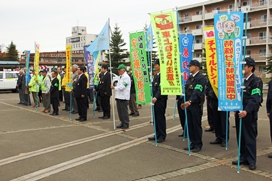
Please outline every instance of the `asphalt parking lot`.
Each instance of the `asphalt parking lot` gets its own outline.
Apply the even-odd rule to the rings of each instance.
[[[272,180],[272,174],[271,165],[272,159],[267,158],[267,154],[272,153],[272,149],[269,134],[269,124],[264,103],[259,113],[257,145],[257,170],[251,172],[246,166],[241,166],[241,172],[237,174],[237,167],[230,164],[237,158],[236,130],[231,126],[234,125],[233,113],[230,119],[230,142],[227,150],[219,145],[212,145],[208,143],[216,138],[212,132],[203,132],[203,147],[200,153],[193,153],[189,156],[187,151],[182,150],[187,146],[187,141],[177,137],[181,132],[178,115],[174,115],[175,96],[169,96],[166,114],[167,118],[167,134],[166,142],[156,145],[146,139],[153,134],[153,126],[150,122],[151,118],[150,105],[144,105],[140,111],[140,117],[131,117],[130,129],[125,131],[113,129],[113,120],[102,120],[97,118],[103,114],[97,111],[94,118],[91,103],[88,112],[88,121],[81,123],[74,120],[78,115],[72,115],[71,121],[68,112],[61,111],[59,116],[53,117],[48,114],[40,112],[41,108],[37,109],[30,107],[18,105],[18,93],[0,92],[0,181],[13,180],[99,180],[196,180],[245,180],[249,181],[262,180]],[[207,125],[206,109],[204,106],[203,125],[203,131]],[[115,113],[116,124],[119,124],[117,113]],[[61,109],[65,106],[61,103]]]

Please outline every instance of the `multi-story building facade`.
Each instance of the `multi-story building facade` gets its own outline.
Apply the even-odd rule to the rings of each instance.
[[[72,45],[72,51],[76,53],[83,53],[83,49],[84,45],[87,45],[92,43],[98,35],[96,34],[87,34],[87,32],[86,27],[80,26],[74,26],[76,27],[72,27],[72,36],[68,37],[66,37],[66,45]]]
[[[248,22],[243,23],[247,28],[246,51],[246,56],[252,57],[256,62],[256,68],[255,73],[260,76],[265,77],[265,72],[264,68],[267,63],[267,57],[271,56],[271,50],[269,46],[272,44],[272,4],[272,0],[211,0],[206,2],[178,8],[180,31],[180,33],[191,33],[195,35],[194,52],[194,59],[202,61],[203,50],[204,46],[203,27],[208,26],[213,26],[214,20],[213,18],[215,13],[220,12],[224,12],[233,11],[239,9],[248,9]]]

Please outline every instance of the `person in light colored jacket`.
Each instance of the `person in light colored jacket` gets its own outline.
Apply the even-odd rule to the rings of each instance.
[[[115,96],[117,107],[117,109],[120,122],[121,121],[120,125],[117,126],[117,128],[128,129],[129,127],[129,122],[128,105],[130,97],[131,80],[129,76],[126,71],[126,66],[122,64],[121,63],[118,67],[119,78],[118,81],[117,85],[115,88],[112,84],[111,87],[111,88],[115,90]]]
[[[45,69],[41,71],[42,73],[43,78],[41,83],[41,87],[43,103],[44,110],[43,110],[40,112],[49,113],[51,108],[50,103],[51,102],[50,95],[51,81],[48,75],[47,74],[47,70]]]

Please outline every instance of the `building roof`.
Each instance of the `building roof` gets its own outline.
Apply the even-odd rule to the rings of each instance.
[[[17,61],[6,61],[0,60],[0,65],[18,65],[21,64]]]
[[[189,5],[185,6],[178,7],[177,9],[180,10],[184,10],[197,7],[201,6],[206,5],[217,3],[225,1],[230,1],[228,0],[207,0],[203,2],[202,2]]]

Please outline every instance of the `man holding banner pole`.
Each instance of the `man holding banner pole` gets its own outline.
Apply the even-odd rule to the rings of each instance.
[[[261,101],[262,88],[263,84],[261,79],[255,76],[254,72],[255,70],[255,62],[252,58],[248,57],[249,58],[245,58],[244,75],[245,79],[244,81],[243,104],[243,110],[235,113],[235,117],[236,129],[237,141],[239,133],[240,127],[239,121],[243,121],[243,125],[241,134],[240,157],[240,164],[248,165],[250,170],[256,170],[256,119]],[[238,160],[232,162],[233,166],[238,164]]]
[[[202,124],[201,120],[203,111],[204,95],[204,91],[206,83],[206,78],[199,72],[200,68],[200,63],[196,60],[191,60],[190,64],[189,65],[189,69],[191,74],[185,85],[185,90],[186,102],[182,104],[181,105],[182,110],[183,109],[187,108],[188,124],[189,132],[189,136],[191,141],[190,150],[192,150],[192,152],[199,152],[202,148],[203,145],[202,140]],[[184,148],[184,150],[189,150],[189,148]]]
[[[167,101],[168,97],[167,95],[161,95],[161,88],[160,83],[161,85],[160,72],[160,63],[158,59],[157,59],[154,64],[154,68],[156,69],[157,73],[154,77],[152,84],[152,93],[153,97],[152,102],[154,105],[154,113],[156,128],[156,135],[153,136],[148,138],[148,140],[152,141],[157,139],[157,143],[160,143],[165,141],[166,137],[166,122],[165,113],[167,105]]]

